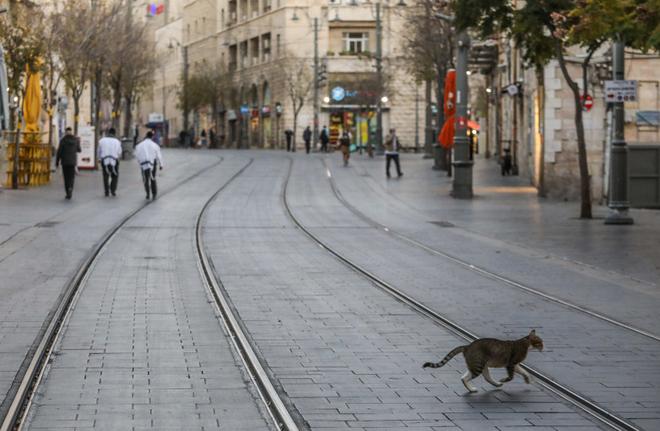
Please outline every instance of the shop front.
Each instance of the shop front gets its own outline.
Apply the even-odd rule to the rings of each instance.
[[[337,145],[338,139],[344,131],[348,131],[355,149],[359,151],[375,148],[376,143],[377,117],[377,101],[381,96],[381,91],[374,74],[337,74],[330,77],[329,93],[323,100],[322,112],[327,114],[328,126],[331,145]],[[386,112],[387,108],[381,107],[382,111]]]

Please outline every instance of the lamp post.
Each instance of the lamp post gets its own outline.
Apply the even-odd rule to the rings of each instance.
[[[375,6],[376,8],[376,59],[377,87],[381,93],[383,88],[382,63],[382,34],[381,11],[381,5],[378,1]],[[376,132],[376,155],[384,155],[383,140],[382,117],[382,93],[380,94],[377,101]]]
[[[468,61],[470,45],[470,38],[466,30],[462,29],[457,36],[456,89],[456,123],[454,139],[454,172],[451,196],[458,199],[471,199],[473,196],[472,178],[473,174],[472,170],[473,164],[469,156],[469,140],[467,134],[468,102]],[[436,13],[436,17],[450,22],[454,22],[454,17],[445,15],[440,13]]]
[[[610,189],[608,206],[612,210],[605,220],[605,224],[627,225],[635,223],[633,219],[628,213],[629,206],[628,195],[628,150],[624,134],[624,101],[613,103],[614,126],[610,160]],[[613,78],[616,80],[624,80],[624,42],[619,38],[613,45]]]

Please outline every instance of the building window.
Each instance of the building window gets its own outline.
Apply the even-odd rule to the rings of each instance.
[[[343,39],[344,51],[355,54],[361,53],[369,50],[369,33],[365,32],[343,32]]]

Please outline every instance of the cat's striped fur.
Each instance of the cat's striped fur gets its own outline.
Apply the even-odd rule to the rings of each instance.
[[[436,363],[428,362],[423,365],[424,368],[438,368],[443,366],[459,353],[463,353],[468,370],[462,377],[462,382],[470,392],[478,391],[469,381],[483,374],[485,380],[497,387],[512,380],[515,372],[524,378],[526,383],[531,383],[531,377],[518,365],[525,359],[530,348],[543,349],[543,341],[536,334],[534,329],[527,336],[517,340],[502,340],[486,338],[476,340],[470,344],[456,347],[445,356],[441,361]],[[489,372],[489,368],[506,368],[508,376],[498,382],[492,379]]]

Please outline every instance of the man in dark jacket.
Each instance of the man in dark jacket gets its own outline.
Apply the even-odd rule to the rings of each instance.
[[[328,152],[329,134],[327,127],[327,126],[324,125],[319,137],[321,144],[320,152]]]
[[[56,167],[58,167],[61,161],[66,195],[66,199],[71,199],[73,190],[76,171],[77,159],[77,153],[81,152],[80,142],[78,137],[74,136],[70,127],[68,127],[64,136],[60,142],[57,152],[56,161]]]
[[[311,146],[312,132],[310,126],[307,126],[304,131],[303,134],[303,139],[305,143],[306,153],[309,154],[310,152]]]

